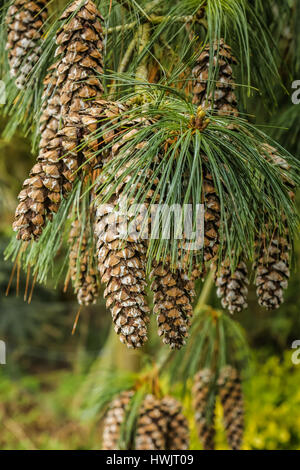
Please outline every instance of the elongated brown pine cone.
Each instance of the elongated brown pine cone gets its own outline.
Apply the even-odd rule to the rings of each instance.
[[[157,316],[158,330],[159,336],[163,337],[163,343],[169,345],[171,349],[180,349],[185,343],[190,325],[193,311],[192,306],[192,301],[195,294],[194,289],[194,282],[189,280],[184,271],[179,269],[172,270],[168,262],[164,263],[161,262],[153,268],[150,277],[152,280],[151,289],[154,293],[153,303],[154,305],[154,312]]]
[[[221,263],[220,270],[215,272],[215,283],[217,287],[217,296],[221,299],[222,307],[228,309],[230,313],[240,312],[248,307],[247,301],[249,280],[248,279],[248,272],[246,264],[242,261],[239,262],[234,272],[232,272],[229,259],[227,259]]]
[[[53,64],[53,65],[49,67],[48,72],[44,80],[44,88],[42,96],[42,108],[40,120],[40,126],[39,130],[41,135],[40,148],[44,148],[50,140],[56,137],[57,132],[60,128],[61,110],[59,91],[56,85],[57,81],[57,64]]]
[[[139,416],[137,422],[137,428],[135,442],[135,450],[166,450],[167,420],[167,419],[162,409],[160,400],[149,394],[145,396],[144,400],[141,406]]]
[[[208,93],[208,75],[210,64],[210,45],[206,46],[198,58],[196,65],[193,70],[194,83],[193,92],[193,103],[204,107],[208,106],[216,110],[221,115],[238,115],[237,106],[237,100],[234,92],[235,86],[232,68],[237,62],[231,52],[231,48],[222,39],[219,41],[215,41],[213,45],[213,68],[212,72],[216,74],[214,78],[215,82],[215,89]]]
[[[231,48],[222,39],[214,41],[211,52],[209,43],[201,53],[192,72],[194,77],[193,92],[193,103],[204,107],[208,106],[213,110],[217,111],[219,115],[227,115],[238,116],[237,101],[234,91],[235,85],[232,68],[237,62],[231,52]],[[218,250],[219,244],[220,210],[220,201],[215,187],[213,181],[212,177],[204,162],[204,172],[203,176],[204,184],[204,190],[207,188],[204,204],[206,205],[205,210],[204,245],[204,256],[205,262],[215,258]],[[212,66],[212,73],[215,74],[214,78],[214,86],[210,86],[208,80],[210,63],[210,53],[213,52]]]
[[[135,221],[134,226],[130,226],[133,220],[128,210],[128,206],[124,204],[124,188],[131,180],[131,175],[126,175],[116,188],[108,204],[98,206],[96,212],[95,231],[97,240],[98,266],[102,281],[107,286],[104,292],[107,308],[110,308],[116,332],[120,335],[120,340],[130,348],[137,348],[142,346],[147,339],[147,326],[149,322],[150,309],[147,304],[146,287],[146,256],[147,246],[145,241],[141,236],[139,222]],[[117,159],[121,151],[138,130],[135,126],[140,125],[140,122],[131,121],[129,129],[123,131],[123,134],[112,147],[112,154],[107,160]],[[115,178],[123,175],[127,168],[125,164],[116,172],[112,171]],[[135,149],[130,149],[130,154],[134,153]],[[146,196],[151,198],[152,192]]]
[[[58,72],[58,78],[57,85],[60,90],[63,117],[73,114],[90,107],[90,100],[101,99],[103,92],[103,87],[98,75],[103,73],[102,53],[103,47],[103,33],[101,24],[103,19],[99,11],[91,0],[75,0],[64,12],[61,17],[63,21],[63,25],[57,36],[56,42],[58,46],[56,54],[60,63],[57,68]]]
[[[38,158],[38,162],[31,170],[29,179],[25,180],[23,187],[18,197],[20,202],[16,210],[13,228],[17,233],[17,238],[26,241],[32,239],[38,239],[41,235],[47,219],[51,218],[52,213],[56,213],[59,208],[62,196],[66,195],[71,191],[73,182],[76,176],[76,171],[79,167],[77,151],[73,150],[78,146],[80,142],[70,126],[66,126],[63,130],[57,132],[57,136],[51,140],[41,138],[41,146]]]
[[[212,388],[214,380],[214,376],[211,370],[206,368],[201,370],[195,375],[193,389],[192,388],[193,406],[195,413],[195,419],[199,438],[203,446],[204,450],[214,450],[215,446],[214,408],[215,398],[213,395],[213,409],[211,409],[210,396],[215,393]]]
[[[124,239],[127,228],[127,217],[117,212],[118,203],[116,199],[107,204],[99,205],[96,212],[95,231],[97,240],[98,266],[102,283],[107,284],[104,293],[107,306],[111,311],[116,333],[120,335],[120,340],[130,348],[140,348],[147,339],[147,325],[149,321],[149,309],[147,302],[145,289],[146,285],[145,261],[146,249],[144,243],[136,241],[130,238]]]
[[[45,83],[45,88],[52,97],[53,103],[44,109],[41,119],[41,137],[38,164],[33,167],[29,179],[24,182],[23,188],[19,196],[20,203],[17,208],[13,227],[18,233],[17,237],[25,241],[38,238],[41,234],[47,218],[58,211],[62,196],[66,197],[72,189],[75,179],[79,177],[82,171],[87,172],[100,165],[104,156],[101,150],[113,137],[113,132],[109,131],[98,140],[93,137],[93,133],[98,129],[116,123],[125,110],[124,106],[114,102],[94,101],[89,108],[80,113],[65,117],[63,127],[59,130],[60,120],[60,108],[55,89],[55,78],[48,74]],[[97,155],[91,153],[97,151]],[[86,144],[82,148],[81,144]]]
[[[8,58],[10,66],[10,72],[11,76],[16,78],[16,86],[20,89],[24,87],[28,78],[39,58],[41,53],[41,43],[44,32],[44,24],[47,18],[46,0],[15,0],[8,9],[6,18],[7,30],[8,34],[6,48],[8,52]]]
[[[254,264],[254,269],[256,272],[256,277],[257,295],[259,304],[268,310],[277,309],[284,302],[284,291],[288,286],[288,282],[290,275],[290,258],[291,246],[288,228],[285,219],[283,214],[283,220],[285,224],[285,232],[280,234],[278,226],[273,229],[272,238],[269,244],[266,240],[266,234],[261,234],[256,240],[256,256]],[[282,179],[289,190],[291,199],[294,200],[294,193],[295,185],[291,178],[289,178],[288,173],[290,166],[286,160],[278,155],[276,149],[267,144],[264,144],[264,151],[267,153],[262,155],[271,163],[278,167],[282,170]]]
[[[87,230],[82,231],[81,220],[75,219],[72,224],[69,236],[70,251],[69,258],[69,262],[70,276],[73,283],[75,293],[77,294],[78,303],[81,305],[86,305],[95,304],[99,294],[99,290],[97,274],[97,267],[93,258],[91,248],[89,245],[89,234]]]
[[[102,450],[119,450],[118,445],[120,437],[120,429],[123,422],[125,418],[126,410],[134,393],[133,391],[124,391],[117,397],[113,400],[107,413],[104,422],[103,434],[102,439]]]
[[[204,261],[207,263],[215,258],[218,252],[219,246],[219,232],[221,216],[220,209],[220,201],[213,181],[213,177],[204,166],[203,172],[203,176],[204,220]]]
[[[223,407],[224,423],[229,446],[234,450],[240,450],[242,443],[244,428],[244,411],[243,398],[240,378],[237,370],[231,366],[226,366],[221,370],[218,382],[220,399]]]
[[[261,237],[257,244],[257,258],[254,264],[254,268],[256,272],[256,277],[257,295],[259,304],[269,310],[276,309],[280,307],[284,300],[283,292],[288,286],[288,282],[290,275],[289,263],[290,257],[290,251],[291,247],[289,242],[288,231],[286,231],[286,235],[280,235],[279,232],[275,233],[270,243],[266,246],[264,237]]]
[[[166,443],[166,450],[189,450],[189,429],[188,422],[186,418],[182,412],[182,407],[181,403],[174,398],[170,396],[165,396],[161,401],[161,406],[162,410],[166,417],[167,422]]]

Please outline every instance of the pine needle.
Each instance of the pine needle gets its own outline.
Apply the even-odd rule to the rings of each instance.
[[[71,335],[74,335],[76,330],[77,326],[81,311],[82,307],[79,307],[79,308],[76,315],[73,326]]]

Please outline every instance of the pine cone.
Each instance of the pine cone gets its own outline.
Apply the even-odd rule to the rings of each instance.
[[[234,272],[232,273],[229,259],[225,260],[221,265],[220,270],[215,272],[215,281],[217,288],[217,295],[221,300],[223,308],[227,308],[231,314],[236,312],[240,312],[248,306],[247,301],[249,279],[248,281],[248,272],[246,264],[242,261],[239,262]]]
[[[254,268],[256,271],[256,277],[257,295],[259,304],[269,310],[276,309],[284,302],[283,292],[288,286],[288,282],[290,275],[289,263],[291,246],[290,245],[288,236],[288,232],[286,232],[286,236],[281,236],[277,233],[275,233],[268,247],[264,242],[263,236],[256,244],[257,248],[257,258],[254,264]]]
[[[240,377],[236,369],[231,366],[225,366],[221,371],[218,381],[219,391],[221,401],[223,408],[225,429],[229,446],[234,450],[240,450],[242,442],[244,427],[244,414],[243,401]]]
[[[122,127],[126,127],[126,122],[124,116],[126,109],[124,105],[118,102],[102,100],[93,100],[90,107],[81,111],[76,115],[65,120],[73,123],[77,126],[81,128],[82,140],[84,145],[82,151],[85,161],[89,165],[83,169],[88,171],[90,167],[97,168],[103,166],[103,162],[108,158],[112,152],[112,148],[104,149],[108,144],[113,141],[114,137],[122,132]],[[96,138],[95,133],[101,129],[101,134],[99,138]]]
[[[189,280],[182,269],[171,270],[169,262],[165,263],[159,263],[152,271],[150,276],[153,281],[151,285],[151,289],[154,293],[153,304],[154,302],[154,313],[157,314],[158,332],[159,336],[163,336],[163,342],[170,345],[171,349],[179,349],[185,344],[185,340],[188,335],[188,331],[191,323],[190,320],[193,312],[192,305],[192,300],[194,296],[194,282]]]
[[[162,411],[166,418],[167,423],[166,442],[166,450],[189,450],[189,430],[188,421],[182,413],[182,404],[172,397],[166,395],[161,401],[161,405]]]
[[[106,286],[104,294],[107,300],[106,304],[111,310],[113,321],[115,325],[115,330],[120,336],[120,340],[130,348],[137,348],[142,346],[147,339],[147,327],[150,311],[147,305],[146,292],[146,256],[147,246],[145,241],[141,236],[138,220],[130,227],[133,219],[128,212],[128,208],[124,204],[124,186],[131,181],[131,175],[126,175],[117,187],[108,205],[100,205],[96,211],[96,217],[95,232],[97,237],[98,267],[101,276],[101,280]],[[145,125],[144,120],[132,120],[129,127],[112,147],[112,153],[108,160],[113,158],[117,159],[120,152],[137,131],[136,125]],[[126,170],[126,164],[113,174],[115,178],[122,176]],[[134,154],[135,149],[129,148],[128,152]],[[152,192],[146,196],[151,198]]]
[[[213,397],[213,409],[211,409],[210,399],[212,391],[212,387],[214,380],[214,375],[210,369],[204,369],[195,374],[194,383],[192,391],[193,401],[193,406],[195,413],[195,417],[199,438],[205,450],[214,450],[215,446],[214,439],[215,439],[214,416],[215,397]]]
[[[144,243],[135,241],[129,238],[123,240],[127,227],[127,217],[117,212],[118,203],[116,199],[109,204],[97,206],[95,229],[97,239],[98,267],[101,277],[101,282],[107,285],[104,294],[107,307],[111,309],[115,330],[120,336],[120,340],[130,348],[137,348],[142,346],[147,339],[147,325],[149,321],[149,311],[146,298],[145,263],[146,249]],[[120,219],[115,223],[116,216]]]
[[[277,227],[274,227],[271,242],[267,244],[265,234],[261,234],[255,241],[256,249],[254,268],[256,272],[256,277],[257,295],[259,304],[269,310],[276,309],[284,302],[283,292],[288,286],[288,282],[290,275],[290,255],[291,247],[288,229],[284,214],[283,219],[285,226],[285,231],[282,235]],[[291,167],[286,160],[277,155],[276,149],[265,143],[263,146],[264,151],[263,156],[271,163],[278,167],[282,170],[282,179],[289,190],[291,199],[294,200],[295,196],[294,192],[295,188],[295,184],[287,174]],[[268,229],[268,222],[265,227]]]
[[[78,219],[73,221],[69,235],[70,253],[69,257],[70,275],[74,286],[74,290],[77,295],[78,303],[81,305],[86,305],[95,304],[99,293],[98,288],[97,269],[94,265],[94,261],[91,252],[91,250],[88,244],[89,238],[89,234],[86,230],[82,232],[81,222]]]
[[[61,195],[66,195],[71,191],[73,182],[76,176],[76,171],[79,167],[77,151],[72,155],[70,149],[78,146],[79,142],[76,135],[69,131],[69,127],[66,126],[63,130],[58,132],[56,137],[49,141],[45,138],[40,143],[46,147],[41,147],[38,158],[38,162],[32,169],[30,173],[30,178],[23,183],[23,187],[18,197],[20,202],[16,209],[15,218],[13,225],[13,230],[17,232],[17,238],[26,241],[32,239],[38,239],[42,232],[47,219],[51,218],[51,214],[57,212],[61,202]]]
[[[203,173],[203,186],[204,208],[204,260],[206,263],[215,258],[218,252],[219,244],[219,231],[221,215],[220,210],[220,201],[213,181],[213,177],[204,166]]]
[[[8,9],[6,20],[8,34],[6,48],[8,52],[8,58],[10,66],[10,71],[11,77],[16,77],[16,85],[20,90],[25,84],[27,79],[33,68],[39,59],[41,51],[40,45],[44,31],[44,24],[47,17],[46,0],[15,0]]]
[[[198,58],[196,65],[193,70],[194,82],[193,95],[194,93],[193,103],[205,107],[208,105],[212,108],[217,110],[219,115],[238,115],[237,106],[237,100],[234,91],[235,86],[234,81],[232,68],[237,62],[231,52],[231,48],[225,44],[223,38],[219,41],[215,41],[213,45],[213,73],[217,74],[215,78],[215,90],[208,94],[208,75],[210,63],[210,45],[206,46]]]
[[[116,398],[112,402],[106,416],[104,423],[104,427],[102,439],[102,450],[118,450],[118,444],[120,436],[120,429],[123,422],[125,418],[126,410],[134,393],[133,391],[124,391]]]
[[[166,446],[167,423],[167,419],[162,410],[160,401],[150,394],[145,396],[144,400],[141,406],[137,424],[137,429],[135,441],[135,450],[165,450]]]
[[[42,165],[38,162],[31,170],[28,179],[24,181],[23,187],[18,196],[19,202],[17,207],[13,224],[13,230],[17,232],[17,238],[27,242],[32,238],[36,239],[41,235],[45,222],[45,215],[47,211],[48,204],[47,197],[47,191],[43,183],[45,176]]]
[[[102,17],[94,4],[91,0],[86,0],[83,4],[82,0],[76,0],[66,9],[61,17],[64,23],[60,31],[58,32],[56,41],[58,45],[56,55],[59,59],[60,63],[58,67],[58,78],[57,85],[60,90],[63,117],[76,113],[81,110],[89,108],[91,99],[100,99],[103,93],[103,87],[101,82],[95,75],[103,73],[102,53],[103,47]]]
[[[40,148],[45,148],[48,142],[54,138],[55,138],[57,133],[59,129],[61,113],[61,109],[60,98],[58,90],[56,86],[57,80],[57,63],[49,67],[48,72],[44,80],[44,89],[42,97],[42,110],[40,120],[40,131],[41,135]]]

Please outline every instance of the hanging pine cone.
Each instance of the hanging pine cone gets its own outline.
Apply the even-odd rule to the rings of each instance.
[[[214,376],[211,370],[206,368],[200,371],[195,375],[193,389],[192,388],[193,406],[195,413],[195,419],[199,438],[205,450],[214,450],[215,446],[214,440],[215,440],[214,416],[215,398],[212,388],[214,380]],[[213,403],[210,403],[210,398],[213,392]]]
[[[142,346],[147,339],[147,325],[149,321],[149,309],[147,305],[145,288],[146,286],[145,261],[146,249],[144,243],[135,241],[131,239],[123,240],[127,227],[127,217],[117,213],[118,204],[116,199],[109,204],[99,205],[96,212],[95,231],[97,239],[98,266],[102,283],[107,284],[104,292],[107,308],[110,308],[116,332],[120,335],[120,340],[130,348],[137,348]],[[115,223],[116,216],[120,219]]]
[[[190,320],[193,312],[192,305],[192,300],[195,294],[194,289],[194,282],[189,280],[184,271],[178,268],[173,271],[167,261],[166,263],[159,263],[151,272],[150,277],[153,281],[151,285],[151,289],[154,293],[153,303],[154,307],[153,312],[157,314],[158,334],[163,337],[164,344],[170,345],[171,349],[179,349],[185,344],[185,340],[188,335],[188,331],[191,323]]]
[[[137,429],[135,441],[135,450],[166,450],[167,420],[167,419],[162,410],[160,401],[150,394],[145,396],[144,400],[141,406],[137,424]]]
[[[120,429],[123,422],[125,418],[127,408],[134,393],[133,391],[124,391],[116,398],[115,398],[111,404],[104,421],[104,426],[102,440],[102,450],[118,450],[118,444],[120,437]]]
[[[53,64],[53,65],[49,67],[48,72],[44,80],[44,88],[42,98],[42,110],[40,120],[40,128],[39,128],[41,135],[40,148],[45,148],[48,142],[56,137],[57,132],[60,126],[61,110],[60,98],[58,90],[56,86],[57,80],[57,70],[56,68],[57,64]]]
[[[78,219],[73,221],[70,232],[69,237],[70,250],[69,261],[70,277],[73,282],[74,290],[77,295],[78,303],[81,305],[86,305],[95,304],[99,293],[97,274],[97,269],[94,265],[94,261],[92,256],[91,249],[88,244],[89,236],[85,229],[82,233],[82,227],[80,222]]]
[[[64,12],[61,17],[63,21],[63,25],[57,36],[56,40],[58,47],[56,51],[56,55],[59,59],[57,86],[60,90],[63,117],[76,113],[81,110],[89,108],[91,99],[100,99],[103,93],[103,87],[101,82],[95,75],[103,73],[102,53],[103,47],[102,17],[94,4],[91,0],[81,1],[83,0],[76,0]]]
[[[17,232],[17,239],[28,241],[32,238],[37,239],[41,235],[45,222],[45,215],[47,211],[48,202],[47,201],[47,192],[44,186],[43,182],[45,178],[45,174],[43,170],[42,165],[39,163],[32,168],[28,179],[24,181],[23,187],[18,196],[19,202],[17,207],[13,224],[13,230]]]
[[[267,246],[262,236],[257,245],[257,258],[254,264],[254,268],[256,272],[256,277],[257,295],[259,304],[269,310],[276,309],[284,302],[283,292],[288,286],[288,282],[290,275],[289,263],[291,247],[289,241],[288,232],[287,230],[285,235],[280,235],[277,231],[274,235],[270,243]]]
[[[222,307],[228,309],[230,313],[240,312],[248,306],[247,301],[249,279],[248,281],[248,272],[246,264],[242,261],[239,262],[234,272],[232,273],[229,259],[223,261],[219,270],[215,272],[215,281],[217,288],[217,296],[221,299]]]
[[[11,76],[16,78],[15,84],[19,89],[23,88],[33,68],[39,59],[41,51],[41,42],[44,31],[44,24],[47,18],[46,0],[15,0],[8,9],[6,20],[8,34],[6,48],[8,52],[8,58],[10,66],[10,72]]]
[[[212,73],[217,74],[214,78],[215,82],[215,89],[208,93],[208,81],[210,62],[210,45],[206,46],[198,58],[196,65],[193,70],[194,83],[193,92],[194,96],[193,103],[204,107],[209,106],[217,110],[219,115],[238,115],[237,106],[237,100],[234,91],[235,86],[232,68],[237,62],[231,52],[231,47],[224,43],[223,38],[219,41],[215,41],[212,47],[213,51],[213,68]]]
[[[64,130],[58,132],[56,137],[48,142],[47,138],[40,141],[42,146],[38,158],[38,163],[32,168],[29,179],[25,180],[23,187],[18,197],[20,202],[16,209],[15,218],[13,225],[13,230],[17,232],[17,238],[27,242],[32,239],[38,239],[41,235],[47,219],[51,218],[51,214],[57,212],[61,202],[62,195],[66,195],[72,190],[72,183],[76,176],[76,171],[79,166],[77,152],[74,160],[70,153],[65,154],[71,148],[76,148],[80,143],[67,126]]]
[[[213,181],[213,177],[205,167],[203,169],[203,187],[204,209],[204,260],[206,263],[214,259],[218,253],[219,245],[219,232],[221,215],[220,210],[220,201]]]
[[[150,311],[147,305],[146,292],[146,256],[147,246],[145,240],[141,237],[139,223],[135,223],[132,231],[128,231],[132,218],[128,212],[128,208],[124,206],[124,188],[131,180],[131,175],[127,175],[117,187],[108,204],[99,206],[96,211],[96,218],[95,231],[97,239],[98,265],[102,282],[107,285],[103,295],[107,298],[106,305],[111,311],[116,333],[120,335],[120,340],[130,348],[137,348],[142,346],[147,339],[147,329]],[[112,147],[112,154],[108,159],[117,159],[119,154],[127,143],[131,140],[138,130],[138,126],[146,124],[142,119],[130,121],[130,129],[125,131]],[[126,164],[115,173],[115,179],[123,175],[127,168]],[[148,204],[153,194],[151,190],[145,199]],[[132,156],[137,149],[131,148],[126,150]],[[139,148],[148,143],[138,145]]]
[[[273,231],[271,241],[267,243],[265,234],[261,234],[256,241],[256,256],[254,264],[254,269],[256,272],[256,277],[257,295],[259,304],[268,310],[277,309],[283,303],[284,299],[283,292],[288,286],[288,282],[290,275],[290,258],[291,246],[288,229],[285,221],[285,217],[283,216],[285,227],[284,233],[280,233],[277,226]],[[281,157],[277,155],[276,149],[264,143],[263,150],[267,153],[262,155],[266,158],[273,164],[282,170],[282,179],[289,190],[291,199],[294,200],[294,194],[295,184],[285,173],[289,171],[290,167],[287,161]]]
[[[225,366],[221,371],[218,381],[219,391],[221,402],[223,407],[224,423],[229,446],[234,450],[240,450],[242,442],[244,427],[244,412],[241,382],[239,375],[236,369],[231,366]]]
[[[166,450],[189,450],[189,430],[188,421],[182,413],[182,404],[172,397],[166,395],[161,401],[161,408],[166,418],[167,423],[166,440]]]

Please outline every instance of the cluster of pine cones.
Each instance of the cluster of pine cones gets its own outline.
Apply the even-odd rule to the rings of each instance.
[[[116,158],[138,127],[147,125],[147,121],[127,123],[126,129],[118,129],[118,139],[109,152],[102,150],[110,142],[114,142],[114,132],[109,132],[99,141],[92,136],[99,128],[104,129],[107,123],[114,123],[115,130],[127,108],[122,103],[103,100],[103,87],[99,77],[103,72],[103,20],[99,11],[91,0],[76,0],[63,13],[56,39],[55,63],[49,68],[44,84],[40,122],[40,146],[37,160],[21,189],[13,227],[18,239],[26,243],[40,238],[46,225],[58,211],[62,200],[69,196],[77,179],[91,181],[95,171],[112,158]],[[123,185],[118,186],[106,207],[91,203],[93,230],[78,217],[73,220],[70,236],[70,253],[69,274],[80,304],[87,305],[95,302],[99,293],[99,277],[105,288],[104,294],[107,306],[111,311],[115,329],[122,341],[132,348],[142,347],[146,340],[150,313],[146,293],[146,242],[129,237],[124,241],[124,218],[112,229],[111,222],[122,199],[123,186],[131,181],[128,174]],[[183,266],[174,267],[165,261],[154,266],[151,274],[154,297],[154,311],[157,316],[159,336],[172,348],[180,348],[185,342],[191,321],[195,279],[202,277],[204,272],[194,265],[191,276]],[[45,1],[15,0],[7,15],[8,40],[7,46],[12,76],[16,76],[16,86],[23,86],[38,60],[46,14]],[[237,115],[237,102],[234,90],[232,66],[236,63],[229,47],[221,41],[214,45],[214,65],[218,74],[216,89],[213,93],[208,90],[209,46],[202,52],[193,71],[194,81],[194,104],[210,105],[221,114]],[[276,235],[276,230],[272,244],[266,247],[262,236],[257,241],[257,259],[255,264],[257,291],[260,304],[268,308],[277,308],[283,300],[283,293],[289,277],[289,237]],[[205,208],[204,251],[205,264],[215,262],[220,246],[220,201],[208,165],[203,158],[203,199]],[[246,306],[247,282],[247,268],[242,258],[233,273],[229,260],[225,259],[216,271],[216,282],[223,306],[228,308],[230,312],[239,311]],[[279,161],[275,149],[266,149],[275,165],[286,165],[285,161]],[[98,260],[93,259],[90,239],[94,237]],[[154,194],[146,196],[146,204]]]
[[[135,436],[132,437],[132,441],[126,450],[188,450],[189,446],[189,430],[187,420],[182,413],[182,405],[174,398],[170,396],[166,396],[160,399],[151,394],[147,394],[144,398],[139,410],[136,425]],[[103,450],[119,450],[119,444],[122,424],[126,418],[130,402],[134,394],[134,391],[124,391],[112,401],[104,422],[102,445]]]
[[[244,427],[244,419],[243,398],[240,378],[237,370],[233,367],[228,365],[222,368],[218,377],[213,371],[207,368],[200,371],[196,374],[192,391],[193,399],[193,405],[195,413],[195,417],[199,438],[205,450],[215,450],[215,438],[214,415],[217,391],[223,408],[223,418],[228,444],[232,450],[240,450],[242,442]]]

